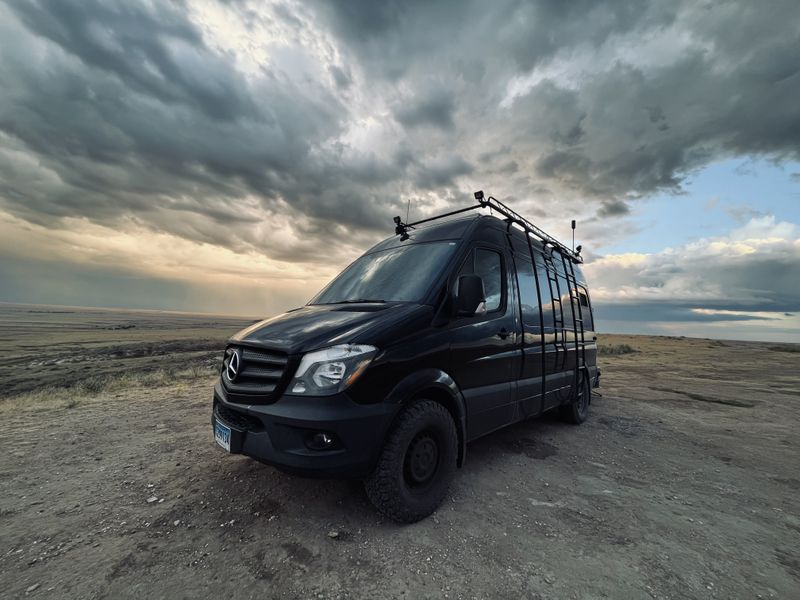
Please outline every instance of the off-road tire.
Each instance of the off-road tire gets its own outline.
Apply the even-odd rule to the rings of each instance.
[[[374,472],[365,482],[367,496],[379,512],[397,522],[411,523],[421,520],[435,511],[444,499],[456,468],[458,449],[458,437],[455,424],[448,410],[439,403],[423,399],[413,403],[400,414],[387,437]],[[414,481],[420,474],[427,475],[426,469],[432,462],[435,454],[435,468],[424,482]],[[433,450],[431,440],[437,448]]]
[[[591,385],[589,377],[582,371],[579,378],[578,391],[573,397],[569,403],[560,407],[559,412],[560,417],[566,422],[577,425],[582,423],[587,419],[591,400]]]

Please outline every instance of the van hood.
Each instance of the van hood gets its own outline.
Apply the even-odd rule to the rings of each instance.
[[[399,328],[409,332],[410,321],[419,320],[419,327],[426,327],[433,315],[433,307],[426,305],[403,303],[354,303],[355,304],[308,305],[257,323],[235,334],[230,341],[283,351],[289,354],[303,353],[338,344],[355,343],[369,344],[381,348],[392,338]]]

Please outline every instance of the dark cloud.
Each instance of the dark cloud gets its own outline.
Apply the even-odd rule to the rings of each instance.
[[[625,202],[616,200],[617,201],[611,201],[603,202],[597,213],[599,217],[603,218],[608,217],[616,217],[623,216],[630,213],[630,207]]]
[[[432,62],[443,63],[455,73],[472,82],[480,81],[488,71],[487,63],[506,72],[526,72],[568,48],[579,45],[600,46],[612,36],[644,28],[664,27],[674,19],[675,9],[655,2],[649,3],[632,0],[616,0],[600,3],[589,0],[576,2],[500,0],[488,4],[480,0],[448,0],[440,2],[389,0],[327,0],[313,4],[313,10],[374,76],[397,80],[421,64],[430,67]]]
[[[329,65],[329,71],[337,87],[341,89],[347,89],[352,84],[352,80],[351,76],[338,66],[334,65]]]
[[[133,2],[113,3],[96,0],[66,0],[54,3],[33,0],[29,2],[15,2],[10,5],[24,25],[32,32],[46,38],[87,66],[113,75],[130,90],[142,93],[169,104],[184,104],[203,111],[211,118],[228,120],[243,116],[256,117],[258,111],[244,81],[231,69],[225,58],[208,51],[196,26],[189,22],[180,5],[166,2],[145,6]]]
[[[453,96],[442,89],[424,98],[414,98],[410,101],[401,103],[396,107],[394,114],[396,119],[404,126],[410,128],[425,126],[432,126],[447,130],[454,128],[453,114],[455,110],[455,102]]]
[[[243,1],[231,4],[249,31],[274,20],[291,29],[296,39],[255,75],[244,76],[233,53],[218,48],[181,3],[161,3],[67,2],[14,2],[3,27],[4,59],[0,75],[6,94],[0,102],[0,128],[64,182],[60,189],[41,190],[42,201],[15,207],[19,213],[106,215],[155,211],[165,197],[233,199],[252,194],[268,207],[281,197],[311,218],[328,216],[327,204],[343,197],[375,198],[379,205],[396,203],[397,194],[438,192],[477,172],[484,187],[504,196],[535,197],[543,187],[565,195],[564,211],[587,196],[601,216],[623,213],[621,200],[663,189],[678,190],[687,172],[724,155],[767,154],[777,158],[797,156],[800,113],[793,99],[799,94],[800,28],[791,2],[777,2],[770,11],[757,11],[744,2],[700,8],[691,3],[670,5],[625,1],[563,3],[506,1],[489,6],[482,2],[322,2],[306,7],[278,3],[271,8]],[[375,152],[362,144],[355,153],[343,136],[376,101],[389,109],[406,134],[388,129],[378,142],[395,148]],[[316,58],[303,58],[305,35],[330,37]],[[538,81],[509,93],[511,80],[530,76],[533,69],[545,69]],[[352,227],[376,227],[378,218],[353,216]],[[4,197],[15,204],[21,188],[5,183]],[[320,61],[317,70],[294,72],[311,60]],[[664,43],[648,51],[649,39],[661,35]],[[360,99],[361,105],[343,102],[342,92]],[[411,147],[414,161],[396,159]],[[325,63],[335,46],[339,58]],[[461,156],[444,165],[442,155]]]
[[[496,144],[514,148],[514,159],[539,180],[548,180],[575,193],[599,198],[647,195],[657,190],[678,191],[685,176],[694,169],[721,157],[760,154],[781,158],[798,157],[800,113],[793,100],[800,91],[797,67],[800,62],[800,21],[791,1],[773,3],[770,11],[760,11],[747,3],[732,2],[710,5],[627,2],[552,3],[544,2],[492,4],[461,3],[439,22],[441,7],[370,4],[364,12],[349,3],[331,3],[321,9],[354,57],[374,76],[403,73],[405,85],[425,84],[429,72],[450,73],[448,89],[457,91],[464,119],[455,128],[491,134]],[[495,103],[510,77],[555,64],[554,74],[519,95],[508,112],[491,108],[473,96]],[[482,71],[489,80],[478,89],[465,84],[460,67],[474,55],[482,61]],[[565,82],[556,75],[568,69],[573,61],[576,81]],[[488,36],[492,45],[476,53],[474,40]],[[648,43],[660,36],[661,42],[649,49]],[[748,42],[744,44],[741,31],[748,31]]]
[[[451,155],[439,160],[434,160],[427,164],[419,166],[415,175],[415,181],[420,188],[438,188],[452,186],[456,177],[469,174],[474,171],[474,167],[466,161],[463,157],[456,155]]]
[[[330,89],[312,83],[314,95],[272,70],[251,83],[231,68],[230,59],[211,50],[185,12],[172,5],[137,6],[64,2],[56,6],[26,3],[13,6],[23,30],[6,23],[8,47],[0,73],[6,93],[0,100],[0,126],[4,147],[11,151],[0,164],[0,196],[11,211],[35,222],[75,215],[108,224],[133,216],[155,229],[240,250],[255,247],[304,259],[302,248],[273,248],[268,240],[236,225],[253,223],[260,217],[253,211],[241,212],[247,196],[268,210],[277,210],[279,197],[312,220],[338,216],[351,226],[373,228],[379,223],[370,199],[360,210],[336,213],[344,198],[365,198],[364,186],[378,186],[401,175],[387,162],[340,161],[335,155],[319,156],[317,146],[341,134],[348,112]],[[45,61],[31,62],[28,57],[44,50]]]
[[[370,79],[375,77],[395,81],[403,77],[424,54],[440,52],[446,43],[447,31],[454,29],[467,21],[470,8],[454,0],[433,3],[422,0],[387,0],[374,2],[370,0],[334,0],[310,5],[325,28],[330,28],[342,44],[351,49],[355,60],[369,72]]]
[[[573,2],[546,1],[540,2],[511,2],[509,18],[514,24],[501,39],[507,44],[520,69],[526,71],[562,50],[565,45],[587,44],[596,47],[601,46],[609,37],[640,29],[667,26],[674,18],[674,8],[656,3],[638,2],[634,0],[623,0],[607,2],[598,2],[591,0],[581,0]]]
[[[796,159],[800,157],[800,110],[793,100],[800,92],[800,28],[788,29],[780,21],[781,11],[775,11],[771,30],[779,35],[762,36],[747,46],[730,48],[731,55],[706,49],[687,49],[668,64],[649,68],[619,63],[599,72],[588,74],[580,88],[559,88],[556,82],[544,81],[515,101],[516,124],[509,132],[518,146],[531,143],[530,133],[548,134],[553,146],[535,160],[539,177],[555,180],[569,188],[598,197],[644,195],[660,190],[679,190],[683,178],[694,169],[716,159],[729,156],[758,155]],[[709,41],[728,37],[722,23],[718,31],[706,31]],[[796,10],[790,20],[800,27]],[[539,123],[550,124],[543,131]]]

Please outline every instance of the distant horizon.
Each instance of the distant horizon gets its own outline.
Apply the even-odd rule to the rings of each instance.
[[[256,315],[234,314],[228,314],[216,312],[194,311],[126,306],[75,305],[71,304],[46,303],[36,302],[10,302],[0,300],[0,306],[38,307],[47,308],[72,309],[94,310],[105,311],[121,311],[194,315],[200,316],[202,315],[218,317],[234,318],[243,320],[254,319],[263,319],[269,317],[260,317]]]
[[[205,316],[255,322],[267,319],[282,313],[266,314],[262,316],[196,311],[187,311],[167,309],[158,309],[138,307],[75,305],[44,303],[20,302],[10,302],[0,300],[0,309],[5,306],[53,308],[58,309],[76,309],[70,312],[98,310],[96,311],[166,314],[193,316]],[[665,333],[622,331],[602,331],[597,331],[598,335],[622,335],[629,336],[704,339],[735,342],[770,343],[800,344],[800,340],[782,339],[748,339]]]

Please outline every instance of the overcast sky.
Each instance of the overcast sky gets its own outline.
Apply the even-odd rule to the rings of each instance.
[[[469,202],[473,190],[485,189],[563,239],[569,239],[569,220],[575,217],[602,330],[800,341],[800,9],[796,0],[752,2],[537,1],[380,2],[375,0],[301,3],[73,0],[0,2],[0,301],[173,309],[265,316],[305,303],[328,279],[371,244],[392,233],[391,217],[404,213],[410,198],[412,219]]]

